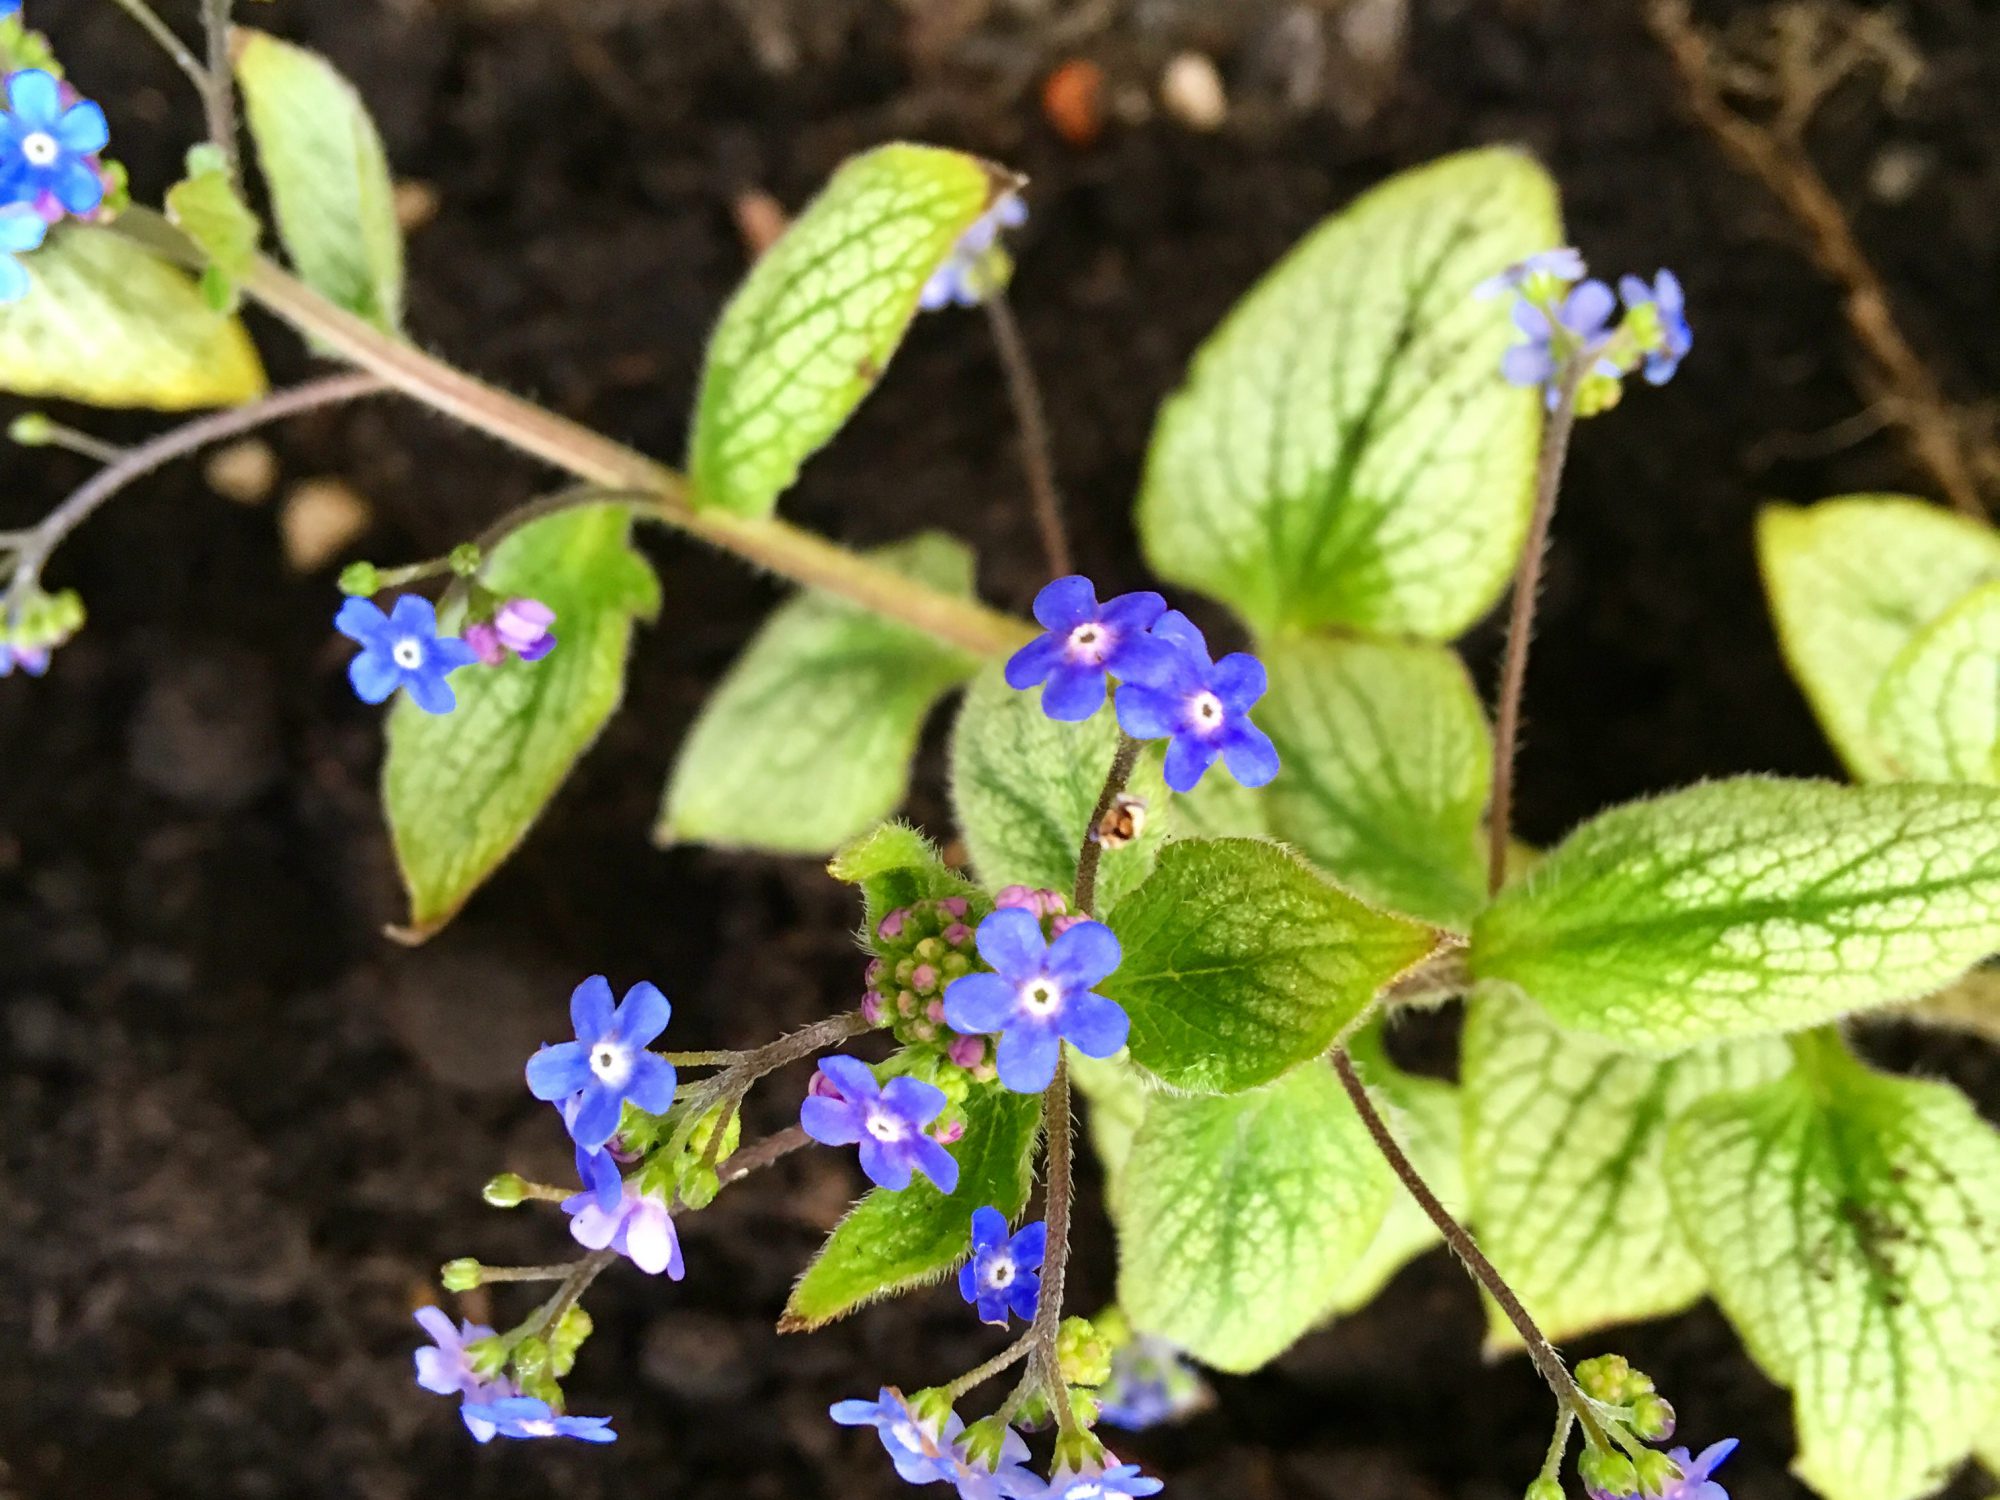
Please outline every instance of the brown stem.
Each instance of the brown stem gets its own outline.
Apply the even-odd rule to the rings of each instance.
[[[1526,544],[1514,586],[1497,705],[1489,837],[1488,892],[1497,893],[1505,881],[1513,811],[1514,773],[1520,726],[1520,715],[1542,569],[1575,418],[1578,387],[1587,369],[1585,360],[1573,359],[1563,373],[1556,405],[1547,422],[1538,460],[1533,507]]]
[[[954,1402],[966,1393],[1013,1366],[1030,1353],[1033,1346],[1034,1331],[1032,1326],[1023,1335],[1001,1352],[948,1384],[943,1388],[950,1400]]]
[[[1064,523],[1064,507],[1054,468],[1051,437],[1044,404],[1023,334],[1003,291],[993,290],[984,302],[1018,426],[1022,458],[1049,577],[1069,576],[1074,570]]]
[[[1521,1336],[1534,1365],[1562,1405],[1573,1413],[1594,1446],[1608,1450],[1611,1442],[1566,1365],[1513,1292],[1464,1227],[1446,1209],[1405,1154],[1374,1105],[1345,1050],[1332,1053],[1333,1068],[1373,1140],[1407,1191],[1432,1221],[1453,1253],[1502,1309]]]
[[[1073,905],[1078,912],[1091,917],[1095,916],[1097,878],[1103,850],[1098,831],[1107,815],[1128,784],[1142,746],[1141,742],[1122,733],[1107,777],[1080,847]]]
[[[1059,1049],[1056,1073],[1044,1096],[1047,1142],[1046,1216],[1048,1235],[1039,1297],[1031,1331],[1034,1364],[1030,1368],[1039,1375],[1061,1433],[1072,1432],[1076,1422],[1060,1370],[1059,1342],[1069,1249],[1073,1182],[1073,1131],[1066,1057]]]
[[[812,1143],[801,1126],[793,1126],[766,1137],[750,1146],[741,1148],[725,1159],[718,1168],[719,1182],[725,1186],[770,1166]]]
[[[232,0],[202,0],[202,16],[207,52],[205,76],[202,92],[207,129],[211,141],[222,151],[231,181],[241,180],[235,92],[231,51],[231,20]]]
[[[120,7],[147,32],[149,36],[175,64],[205,98],[208,79],[207,71],[193,53],[144,0],[115,0]]]

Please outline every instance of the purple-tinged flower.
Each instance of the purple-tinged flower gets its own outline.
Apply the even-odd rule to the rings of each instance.
[[[1104,1500],[1108,1497],[1143,1497],[1158,1493],[1164,1486],[1161,1480],[1143,1474],[1137,1464],[1119,1464],[1111,1454],[1105,1453],[1105,1463],[1088,1465],[1082,1470],[1057,1469],[1039,1500]]]
[[[1730,1500],[1726,1490],[1709,1476],[1738,1448],[1738,1440],[1731,1438],[1709,1445],[1699,1456],[1691,1456],[1689,1448],[1681,1447],[1670,1450],[1669,1456],[1681,1470],[1681,1477],[1662,1493],[1658,1500]]]
[[[609,1152],[601,1152],[581,1164],[587,1189],[564,1200],[562,1207],[570,1216],[571,1236],[588,1250],[611,1249],[631,1260],[640,1270],[650,1275],[666,1274],[673,1280],[682,1280],[686,1269],[666,1196],[657,1192],[641,1192],[622,1177],[617,1162]]]
[[[951,1194],[958,1184],[959,1166],[950,1153],[924,1130],[944,1112],[948,1102],[942,1090],[918,1079],[902,1075],[880,1085],[870,1066],[853,1056],[837,1055],[822,1058],[811,1090],[801,1109],[801,1125],[811,1138],[825,1145],[840,1146],[860,1143],[860,1164],[868,1179],[892,1192],[907,1189],[915,1172],[922,1172],[942,1193]]]
[[[1009,1325],[1009,1312],[1025,1321],[1033,1321],[1041,1288],[1040,1272],[1046,1252],[1047,1228],[1045,1221],[1032,1222],[1010,1237],[1006,1217],[990,1205],[974,1211],[971,1223],[972,1257],[960,1268],[958,1286],[965,1301],[976,1305],[981,1321],[1003,1327]]]
[[[1054,1077],[1062,1040],[1095,1059],[1110,1057],[1125,1045],[1130,1023],[1123,1009],[1091,988],[1116,969],[1122,954],[1116,937],[1101,923],[1085,919],[1049,943],[1044,939],[1041,923],[1027,911],[1011,908],[993,911],[978,927],[977,950],[994,972],[978,972],[955,979],[945,993],[945,1020],[956,1031],[967,1034],[1000,1034],[996,1060],[1000,1082],[1011,1091],[1029,1093],[1045,1090]]]
[[[1626,275],[1620,282],[1620,292],[1628,312],[1650,304],[1654,308],[1660,329],[1660,343],[1645,352],[1643,374],[1648,383],[1657,386],[1669,381],[1692,346],[1692,330],[1687,318],[1684,292],[1676,276],[1669,270],[1661,269],[1650,286],[1640,277]]]
[[[626,1101],[649,1114],[664,1114],[672,1104],[677,1085],[677,1072],[669,1061],[645,1050],[668,1026],[672,1008],[666,997],[651,983],[634,984],[614,1011],[612,990],[604,976],[592,976],[577,987],[571,996],[571,1016],[577,1040],[541,1048],[527,1063],[526,1078],[535,1098],[559,1103],[580,1095],[573,1117],[564,1110],[571,1134],[579,1148],[594,1151],[616,1135]]]
[[[1586,274],[1585,262],[1579,251],[1571,247],[1559,247],[1527,256],[1496,275],[1481,282],[1474,288],[1474,296],[1482,298],[1491,298],[1520,290],[1535,276],[1546,275],[1564,283],[1580,281]]]
[[[0,680],[12,675],[17,668],[29,676],[40,678],[48,672],[52,654],[46,649],[13,645],[0,640]]]
[[[594,1443],[610,1443],[616,1440],[609,1417],[560,1415],[545,1401],[525,1396],[513,1396],[482,1403],[468,1403],[464,1409],[468,1423],[475,1420],[492,1425],[499,1436],[515,1439],[566,1437]]]
[[[1033,613],[1046,632],[1015,653],[1005,665],[1005,681],[1019,691],[1042,685],[1042,708],[1049,719],[1073,723],[1090,718],[1103,704],[1107,674],[1121,678],[1162,670],[1173,648],[1146,634],[1167,608],[1163,597],[1153,592],[1128,593],[1100,605],[1091,581],[1081,576],[1068,576],[1049,583],[1036,597]]]
[[[991,291],[996,273],[995,258],[1000,230],[1016,228],[1026,222],[1028,209],[1017,193],[1003,193],[985,213],[964,231],[942,265],[934,272],[920,293],[919,306],[925,311],[935,311],[955,303],[966,307],[978,306]]]
[[[558,640],[549,629],[557,616],[549,606],[535,599],[517,598],[504,603],[490,620],[476,622],[466,627],[464,637],[483,665],[498,666],[511,654],[526,662],[538,661],[554,650]]]
[[[892,1387],[882,1387],[875,1402],[853,1399],[833,1403],[828,1414],[841,1426],[874,1426],[901,1479],[916,1486],[947,1479],[953,1461],[946,1440],[935,1425],[919,1421],[900,1391]]]
[[[958,1441],[965,1424],[953,1413],[941,1434],[948,1447],[939,1478],[953,1484],[961,1500],[1033,1500],[1041,1495],[1045,1487],[1042,1480],[1024,1466],[1031,1453],[1026,1442],[1010,1428],[1002,1441],[997,1463],[990,1466],[973,1460],[966,1444]]]
[[[416,1351],[414,1357],[417,1384],[423,1389],[439,1395],[463,1395],[482,1387],[485,1383],[471,1367],[466,1345],[494,1336],[492,1328],[467,1322],[455,1326],[442,1310],[432,1305],[416,1310],[415,1319],[432,1339],[433,1345]]]
[[[1166,783],[1176,792],[1191,792],[1219,756],[1239,784],[1248,789],[1264,786],[1278,774],[1280,760],[1270,738],[1249,719],[1249,710],[1266,692],[1267,676],[1262,663],[1247,653],[1234,653],[1212,662],[1203,633],[1180,612],[1169,612],[1154,626],[1154,635],[1178,648],[1162,672],[1120,685],[1116,702],[1118,720],[1125,733],[1139,739],[1168,739],[1164,770]]]
[[[15,203],[0,207],[0,304],[9,304],[22,300],[32,288],[27,269],[14,257],[39,248],[45,240],[48,228],[46,221],[28,205]]]
[[[1097,1391],[1100,1422],[1129,1431],[1139,1431],[1179,1419],[1206,1407],[1213,1398],[1210,1390],[1173,1344],[1154,1335],[1139,1334],[1113,1354],[1110,1379]]]
[[[358,697],[370,704],[385,702],[399,687],[406,688],[417,707],[430,714],[450,713],[456,707],[456,697],[447,680],[450,673],[476,661],[475,652],[461,639],[439,636],[434,606],[421,596],[407,595],[398,598],[388,616],[369,599],[347,598],[336,617],[334,628],[363,647],[349,666],[349,679]]]
[[[1617,301],[1607,284],[1589,279],[1568,291],[1553,320],[1546,309],[1524,298],[1514,304],[1513,319],[1524,340],[1510,348],[1502,358],[1501,369],[1504,378],[1516,386],[1544,388],[1546,401],[1552,406],[1557,398],[1557,381],[1564,366],[1572,359],[1588,359],[1609,336],[1607,326]]]
[[[38,68],[14,72],[5,82],[7,110],[0,114],[0,200],[28,204],[45,218],[59,217],[62,211],[81,216],[97,210],[106,191],[93,157],[109,142],[109,132],[103,109],[88,100],[65,98],[63,87],[53,75]]]

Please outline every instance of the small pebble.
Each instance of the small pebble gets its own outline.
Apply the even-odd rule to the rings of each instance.
[[[1160,95],[1162,106],[1170,116],[1192,129],[1205,132],[1217,130],[1225,123],[1228,115],[1228,100],[1223,80],[1213,61],[1202,52],[1186,51],[1175,56],[1166,66],[1160,79]]]
[[[204,469],[205,478],[212,489],[224,498],[245,506],[263,504],[275,489],[279,475],[278,459],[268,443],[256,438],[246,438],[219,448],[209,458]]]
[[[293,487],[286,497],[281,518],[281,534],[286,561],[296,573],[312,573],[326,566],[366,533],[373,520],[369,503],[342,481],[328,478],[305,481]]]

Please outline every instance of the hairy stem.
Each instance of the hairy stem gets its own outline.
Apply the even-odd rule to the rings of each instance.
[[[1547,422],[1538,461],[1533,506],[1526,544],[1513,591],[1497,706],[1489,835],[1488,892],[1497,893],[1505,881],[1513,811],[1514,775],[1527,666],[1545,555],[1576,415],[1577,390],[1588,366],[1584,360],[1572,360],[1562,374],[1557,403]]]
[[[1097,878],[1103,850],[1098,831],[1107,815],[1128,784],[1142,746],[1142,742],[1122,733],[1106,780],[1094,809],[1080,847],[1073,905],[1077,911],[1088,917],[1095,917]]]
[[[232,0],[202,0],[202,17],[207,53],[202,95],[209,139],[222,151],[230,180],[241,181],[235,90],[231,51],[231,22]]]
[[[1022,332],[1003,291],[993,290],[984,301],[1018,428],[1022,457],[1048,577],[1063,577],[1074,571],[1064,520],[1064,507],[1054,468],[1051,436],[1044,403]]]
[[[555,1329],[596,1278],[617,1256],[615,1249],[596,1250],[572,1263],[560,1288],[529,1321],[521,1326],[520,1336],[545,1336],[550,1330]]]
[[[1035,1333],[1032,1328],[998,1354],[952,1381],[943,1388],[949,1400],[954,1403],[966,1393],[1010,1368],[1031,1352]]]
[[[208,72],[202,63],[144,0],[116,0],[117,4],[141,27],[187,77],[205,99],[208,87]]]
[[[479,1269],[480,1284],[511,1282],[540,1282],[565,1281],[575,1270],[573,1262],[549,1265],[498,1267],[482,1265]]]
[[[741,1148],[722,1161],[718,1169],[718,1178],[722,1185],[730,1184],[772,1165],[812,1143],[802,1127],[795,1125],[766,1137],[750,1146]]]
[[[1030,1332],[1034,1362],[1032,1369],[1039,1375],[1061,1433],[1074,1431],[1075,1419],[1060,1370],[1059,1338],[1068,1262],[1073,1188],[1073,1131],[1066,1054],[1059,1049],[1056,1073],[1044,1096],[1047,1138],[1046,1216],[1048,1236],[1039,1299]]]
[[[1573,1414],[1594,1447],[1609,1448],[1611,1441],[1558,1353],[1466,1229],[1449,1213],[1400,1147],[1373,1102],[1345,1051],[1334,1051],[1331,1059],[1338,1078],[1377,1146],[1405,1188],[1437,1228],[1452,1252],[1494,1299],[1518,1331],[1535,1366],[1563,1407]]]

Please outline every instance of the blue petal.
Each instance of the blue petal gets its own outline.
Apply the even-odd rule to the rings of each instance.
[[[981,1322],[1004,1327],[1008,1322],[1008,1293],[1003,1289],[987,1288],[979,1291],[975,1302]]]
[[[56,79],[44,70],[30,69],[15,73],[6,83],[6,93],[11,111],[18,119],[20,125],[28,130],[52,130],[59,122],[61,112],[60,91]]]
[[[609,1152],[599,1152],[583,1160],[581,1175],[589,1194],[601,1211],[609,1213],[616,1209],[623,1196],[623,1178],[618,1162]]]
[[[1169,787],[1176,792],[1189,792],[1198,784],[1219,753],[1217,742],[1191,734],[1182,734],[1172,739],[1165,758],[1164,777]]]
[[[1039,592],[1033,606],[1034,618],[1048,630],[1064,635],[1087,621],[1097,618],[1098,610],[1095,588],[1088,579],[1077,574],[1054,580]]]
[[[859,1160],[865,1176],[877,1185],[890,1191],[901,1192],[909,1187],[913,1166],[908,1149],[891,1149],[872,1135],[866,1133],[860,1141]]]
[[[1164,640],[1185,654],[1205,670],[1211,663],[1205,635],[1180,611],[1167,611],[1151,628],[1155,638]]]
[[[850,1056],[836,1054],[821,1058],[817,1066],[836,1086],[847,1099],[856,1101],[872,1099],[881,1092],[880,1086],[871,1068],[860,1060]]]
[[[985,1206],[975,1210],[971,1218],[971,1244],[976,1251],[986,1251],[1002,1245],[1008,1238],[1008,1226],[1006,1218],[997,1208]]]
[[[1503,355],[1500,366],[1501,375],[1510,383],[1522,387],[1541,386],[1554,375],[1554,360],[1545,344],[1521,344],[1512,347]]]
[[[1009,657],[1004,673],[1007,684],[1017,690],[1026,690],[1044,681],[1063,656],[1063,644],[1059,637],[1042,634]]]
[[[948,1195],[956,1191],[959,1180],[959,1166],[948,1150],[928,1135],[918,1137],[910,1144],[915,1166],[925,1174],[941,1192]]]
[[[1512,309],[1512,319],[1517,329],[1535,343],[1546,344],[1551,337],[1552,329],[1546,312],[1540,307],[1524,299],[1516,302]]]
[[[1216,663],[1209,677],[1209,688],[1232,714],[1244,713],[1267,693],[1268,685],[1266,669],[1255,656],[1238,652],[1226,656]]]
[[[613,1028],[621,1040],[636,1047],[643,1047],[658,1037],[668,1026],[671,1016],[671,1004],[661,991],[649,982],[642,981],[629,989],[616,1012]]]
[[[571,1125],[571,1136],[578,1144],[592,1148],[601,1147],[617,1133],[623,1110],[622,1097],[598,1085],[593,1081],[582,1090],[582,1103]]]
[[[1573,333],[1587,337],[1600,332],[1615,310],[1616,299],[1610,287],[1601,281],[1593,279],[1580,284],[1568,294],[1561,311],[1561,322]]]
[[[1148,590],[1124,594],[1108,601],[1100,612],[1100,621],[1122,638],[1138,635],[1150,629],[1165,612],[1166,602],[1160,594]]]
[[[1018,1276],[1008,1289],[1008,1298],[1013,1311],[1024,1321],[1032,1322],[1036,1314],[1041,1285],[1039,1276],[1024,1273]]]
[[[1619,280],[1619,293],[1628,309],[1635,308],[1655,300],[1652,290],[1644,280],[1634,275],[1626,274]]]
[[[634,1069],[625,1086],[625,1096],[636,1108],[654,1115],[664,1114],[671,1106],[677,1089],[677,1073],[673,1065],[664,1058],[649,1052],[642,1052],[634,1059]]]
[[[570,1015],[574,1032],[578,1040],[587,1047],[596,1043],[614,1028],[615,1016],[613,992],[607,978],[595,974],[579,984],[573,991],[570,1000]]]
[[[538,1099],[550,1102],[566,1099],[584,1089],[592,1078],[586,1047],[578,1042],[566,1042],[552,1046],[544,1046],[529,1058],[526,1068],[526,1079],[531,1094]]]
[[[1018,1267],[1025,1272],[1039,1270],[1045,1260],[1048,1229],[1045,1220],[1039,1220],[1025,1226],[1013,1237],[1010,1246]]]
[[[396,690],[402,681],[402,674],[387,656],[370,648],[364,648],[349,664],[348,675],[354,691],[362,701],[372,704],[384,703]]]
[[[1168,738],[1179,729],[1180,699],[1157,688],[1129,682],[1120,685],[1116,695],[1116,713],[1121,729],[1129,736],[1141,740]]]
[[[1065,723],[1086,721],[1102,706],[1105,696],[1105,674],[1103,668],[1060,661],[1049,673],[1041,701],[1043,712],[1052,720]]]
[[[55,173],[53,189],[58,200],[69,213],[81,216],[94,212],[103,202],[104,185],[97,172],[83,159],[71,157],[62,161]]]
[[[390,627],[398,634],[419,635],[427,641],[436,636],[436,610],[429,600],[419,595],[402,595],[395,600],[389,618]]]
[[[969,1260],[959,1268],[957,1283],[963,1300],[969,1303],[976,1303],[979,1299],[978,1279],[975,1261]]]
[[[443,636],[432,640],[429,649],[429,659],[439,671],[448,672],[472,665],[480,660],[470,644],[457,637]]]
[[[1117,969],[1122,955],[1119,941],[1109,927],[1098,921],[1085,921],[1076,924],[1060,935],[1050,947],[1045,972],[1067,991],[1090,988]]]
[[[63,147],[78,154],[91,154],[102,150],[109,142],[108,124],[103,109],[93,101],[83,100],[73,105],[63,113],[53,134]]]
[[[456,695],[441,672],[422,670],[405,674],[405,685],[411,698],[421,710],[432,715],[444,715],[453,712],[456,706]]]
[[[347,598],[337,613],[334,622],[335,630],[360,644],[367,645],[382,637],[387,632],[388,618],[371,600],[363,598]]]
[[[1655,294],[1665,320],[1671,322],[1685,312],[1685,294],[1677,277],[1671,270],[1663,269],[1657,273],[1655,284]]]
[[[985,918],[976,931],[976,945],[980,956],[999,974],[1017,982],[1039,975],[1047,951],[1040,921],[1027,910],[1010,907],[997,910]]]
[[[918,1125],[928,1124],[942,1114],[948,1103],[945,1093],[932,1084],[907,1075],[890,1079],[882,1088],[883,1102],[902,1119]]]
[[[1184,652],[1167,640],[1146,633],[1121,633],[1105,663],[1109,671],[1123,680],[1143,683],[1159,688],[1168,688],[1187,675],[1192,665]]]
[[[1129,1033],[1129,1020],[1123,1009],[1114,1002],[1093,992],[1069,997],[1061,1012],[1060,1027],[1062,1036],[1086,1056],[1101,1059],[1111,1057],[1124,1047]]]
[[[861,1112],[857,1107],[845,1101],[822,1095],[806,1097],[801,1107],[800,1126],[810,1138],[824,1145],[841,1146],[856,1144],[864,1134]]]
[[[1222,738],[1222,754],[1230,773],[1242,787],[1252,789],[1264,786],[1276,777],[1280,768],[1279,756],[1272,741],[1263,731],[1247,720],[1239,720],[1231,726]]]
[[[1018,1004],[1016,987],[995,973],[975,973],[958,978],[947,986],[944,997],[945,1021],[956,1031],[966,1035],[983,1035],[999,1031],[1012,1019]]]
[[[1022,1093],[1039,1093],[1048,1087],[1053,1078],[1059,1053],[1060,1044],[1054,1030],[1039,1026],[1018,1026],[1004,1033],[997,1048],[996,1062],[1000,1081],[1010,1091]]]
[[[0,209],[0,251],[22,253],[39,248],[45,240],[48,226],[41,216],[30,208],[19,204]]]
[[[884,1419],[879,1403],[856,1399],[848,1399],[834,1403],[829,1409],[829,1417],[840,1426],[876,1426]]]

